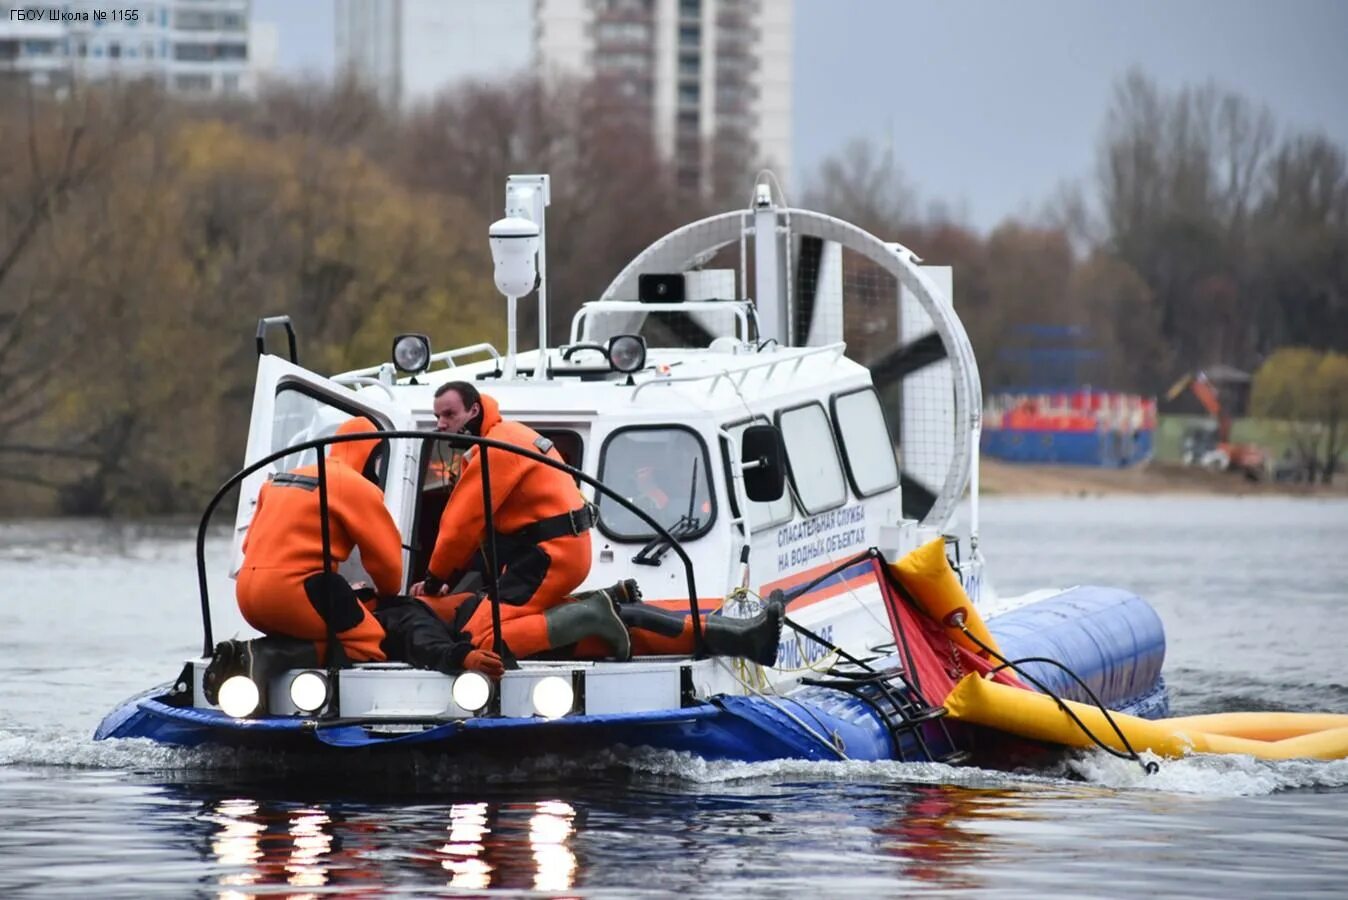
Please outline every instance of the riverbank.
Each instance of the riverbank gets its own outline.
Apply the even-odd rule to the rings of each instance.
[[[1184,494],[1241,496],[1248,495],[1312,496],[1343,496],[1348,493],[1348,484],[1341,479],[1334,485],[1310,485],[1279,482],[1251,482],[1241,476],[1171,463],[1151,462],[1126,469],[1083,466],[1015,464],[984,457],[980,464],[980,486],[984,495],[1027,495],[1082,496]]]

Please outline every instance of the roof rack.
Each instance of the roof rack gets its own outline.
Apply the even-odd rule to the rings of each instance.
[[[634,314],[657,313],[734,313],[739,327],[739,340],[750,341],[750,335],[757,332],[757,319],[752,302],[747,300],[712,300],[665,303],[634,300],[601,300],[585,302],[573,316],[571,328],[571,344],[582,340],[582,324],[587,317],[595,313],[619,313]],[[749,329],[753,323],[753,332]]]
[[[736,389],[743,386],[749,372],[766,369],[765,377],[770,378],[778,365],[794,364],[794,372],[805,358],[831,352],[836,357],[840,357],[844,354],[846,346],[845,341],[818,347],[798,348],[781,348],[773,354],[773,358],[767,359],[747,365],[733,372],[728,369],[696,375],[669,377],[659,377],[640,383],[633,391],[630,399],[634,401],[642,389],[652,385],[662,385],[695,382],[709,379],[708,394],[712,393],[721,378],[731,381]]]

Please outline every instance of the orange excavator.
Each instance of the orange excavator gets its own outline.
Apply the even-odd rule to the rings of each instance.
[[[1185,434],[1183,458],[1186,464],[1238,473],[1253,481],[1265,479],[1268,471],[1268,454],[1257,445],[1231,443],[1232,419],[1222,408],[1217,389],[1203,371],[1183,375],[1166,393],[1166,401],[1172,401],[1186,389],[1190,390],[1215,421],[1212,426],[1191,429]]]

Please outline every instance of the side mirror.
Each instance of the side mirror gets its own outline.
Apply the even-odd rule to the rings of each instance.
[[[779,429],[771,425],[751,425],[741,434],[741,459],[746,493],[749,499],[758,502],[770,502],[780,499],[784,492],[786,471],[784,447]]]

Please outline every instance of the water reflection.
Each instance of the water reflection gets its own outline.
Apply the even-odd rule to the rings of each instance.
[[[324,892],[340,887],[345,895],[364,886],[362,893],[378,894],[380,885],[404,880],[425,885],[427,869],[433,867],[449,875],[444,885],[457,890],[528,889],[550,892],[568,891],[576,885],[577,859],[571,844],[576,834],[577,810],[565,801],[550,799],[527,802],[468,802],[394,809],[382,805],[345,808],[337,803],[316,806],[227,796],[208,802],[200,818],[210,823],[209,856],[221,869],[217,881],[226,897],[241,898],[274,893],[278,885]],[[287,896],[314,896],[318,894],[298,893]]]
[[[474,893],[501,891],[567,896],[573,892],[618,885],[648,887],[649,872],[661,871],[660,889],[675,893],[748,883],[812,883],[823,878],[865,889],[963,891],[996,886],[990,874],[1009,862],[1032,856],[1038,841],[1056,838],[1059,813],[1092,802],[1093,794],[1057,785],[1028,806],[1026,789],[876,781],[870,782],[804,781],[719,784],[712,791],[684,784],[574,782],[565,786],[524,784],[472,793],[376,792],[318,801],[246,791],[195,798],[212,885],[236,898],[279,893],[373,895],[405,888]]]
[[[987,802],[993,797],[1000,796],[1000,792],[976,792],[948,785],[911,786],[900,814],[875,830],[883,839],[883,849],[900,859],[902,875],[924,882],[951,888],[973,888],[983,883],[976,862],[993,852],[994,841],[989,835],[966,827],[971,820],[1000,813],[998,806]]]
[[[254,886],[285,884],[297,888],[322,888],[330,882],[330,868],[337,862],[335,821],[325,810],[315,807],[268,804],[251,799],[226,798],[218,801],[203,817],[217,827],[210,840],[211,854],[220,865],[230,870],[220,875],[219,884],[228,889],[221,896],[240,898],[254,896],[247,889]],[[290,894],[301,897],[311,894]]]

